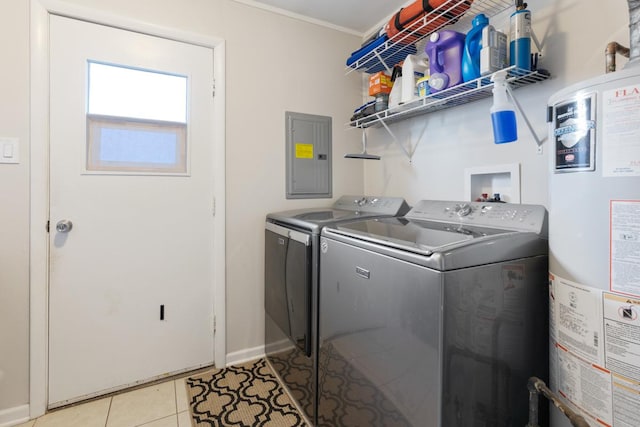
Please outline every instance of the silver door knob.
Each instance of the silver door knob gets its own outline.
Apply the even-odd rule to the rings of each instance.
[[[70,231],[72,229],[73,225],[71,221],[67,220],[60,220],[56,225],[56,230],[61,233],[66,233]]]

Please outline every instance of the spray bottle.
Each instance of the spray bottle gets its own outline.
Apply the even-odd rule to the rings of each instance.
[[[524,70],[531,70],[531,12],[526,10],[527,4],[520,0],[515,0],[516,10],[510,17],[510,65],[514,65],[518,68]]]
[[[493,104],[491,108],[491,114],[494,138],[494,142],[497,144],[512,142],[517,140],[517,126],[514,106],[508,99],[506,78],[507,74],[506,70],[501,70],[492,75],[491,80],[494,84],[493,93]]]

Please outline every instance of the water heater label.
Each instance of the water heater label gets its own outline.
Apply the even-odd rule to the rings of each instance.
[[[550,331],[550,385],[552,390],[562,396],[563,400],[570,402],[587,421],[591,427],[622,427],[637,426],[640,417],[640,299],[586,286],[563,278],[550,271],[549,279]]]
[[[633,85],[603,92],[602,121],[603,127],[602,131],[603,149],[603,177],[617,177],[640,176],[640,119],[640,85]]]
[[[596,122],[595,117],[596,103],[594,94],[590,94],[562,101],[553,106],[553,132],[555,156],[555,172],[593,171],[595,167],[594,157],[595,153]]]
[[[610,200],[610,289],[613,291],[640,297],[640,200]]]

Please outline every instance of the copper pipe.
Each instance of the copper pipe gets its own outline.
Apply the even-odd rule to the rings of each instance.
[[[608,43],[605,51],[606,63],[606,73],[612,72],[616,71],[616,54],[619,54],[629,59],[630,53],[630,49],[621,45],[615,42]]]
[[[537,412],[537,408],[538,400],[537,395],[540,394],[550,400],[570,422],[573,427],[589,427],[589,425],[583,417],[575,412],[560,400],[557,395],[550,390],[543,381],[536,377],[531,377],[528,381],[527,387],[530,393],[529,422],[526,427],[538,427]]]

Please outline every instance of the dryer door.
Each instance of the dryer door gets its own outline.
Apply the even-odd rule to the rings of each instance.
[[[311,342],[310,338],[311,326],[310,306],[311,302],[311,240],[309,235],[267,222],[265,233],[265,308],[266,314],[281,331],[287,337],[307,356],[311,356]],[[266,331],[267,340],[272,336],[278,336],[272,331]]]

